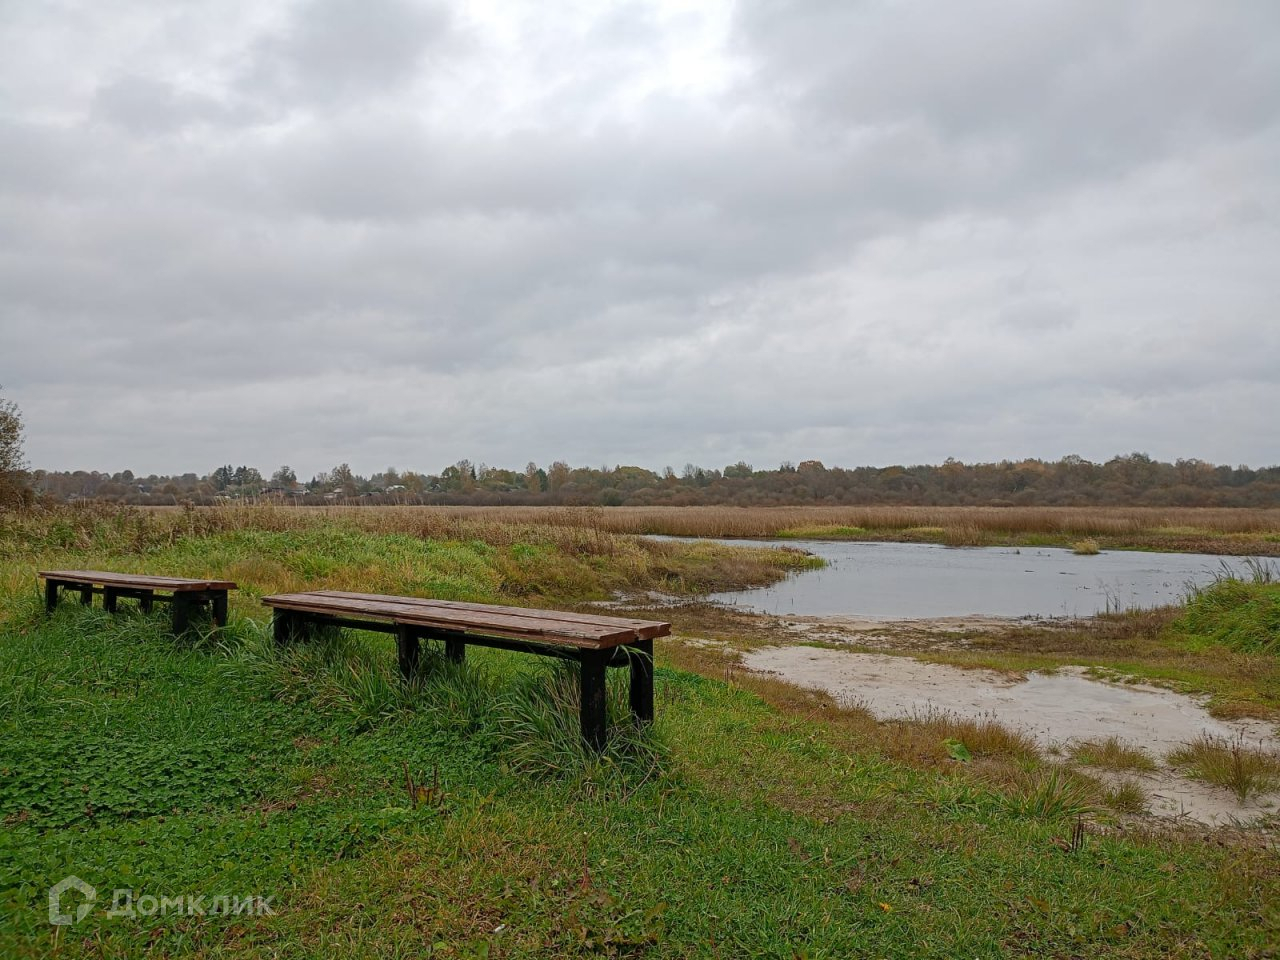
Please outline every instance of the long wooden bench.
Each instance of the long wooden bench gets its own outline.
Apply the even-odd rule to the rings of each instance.
[[[407,679],[417,667],[422,639],[442,640],[447,658],[461,663],[468,644],[565,658],[579,662],[581,681],[580,721],[583,739],[598,750],[606,743],[605,680],[607,667],[630,667],[630,705],[636,723],[649,724],[654,717],[653,639],[671,634],[670,623],[463,602],[331,591],[266,596],[262,602],[272,608],[275,641],[282,644],[305,638],[314,624],[387,632],[396,635],[400,670]]]
[[[189,628],[191,615],[206,603],[210,606],[212,622],[219,627],[225,626],[227,621],[228,591],[237,588],[237,584],[230,581],[139,575],[104,571],[61,570],[38,572],[45,582],[46,611],[52,612],[59,601],[61,591],[70,590],[79,593],[81,603],[89,606],[95,593],[102,595],[104,610],[115,612],[119,598],[136,599],[144,612],[150,612],[155,602],[170,603],[173,631],[180,634]]]

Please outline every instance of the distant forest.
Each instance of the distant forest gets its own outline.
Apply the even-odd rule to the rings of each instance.
[[[1261,468],[1218,466],[1195,459],[1165,463],[1135,452],[1097,464],[1073,455],[1054,462],[1030,460],[967,464],[951,459],[937,465],[837,468],[812,459],[759,471],[743,461],[718,470],[689,464],[679,471],[669,467],[659,472],[635,466],[573,467],[559,460],[543,468],[531,462],[520,472],[462,460],[435,474],[390,468],[367,477],[355,474],[345,462],[304,482],[286,465],[266,477],[255,467],[223,465],[205,475],[137,476],[132,473],[34,471],[30,477],[38,494],[57,500],[99,500],[143,505],[202,504],[252,500],[305,504],[574,505],[730,505],[753,506],[815,504],[986,505],[1118,505],[1280,507],[1280,466]]]

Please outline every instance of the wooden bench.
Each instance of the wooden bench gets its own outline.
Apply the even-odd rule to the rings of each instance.
[[[211,606],[211,618],[217,627],[225,626],[227,621],[228,590],[238,589],[235,582],[140,575],[100,571],[62,570],[39,572],[39,577],[44,578],[46,609],[51,613],[58,603],[61,589],[79,592],[81,604],[90,605],[94,593],[103,595],[103,609],[115,613],[119,598],[136,599],[144,612],[150,612],[155,602],[170,603],[174,632],[179,634],[187,631],[193,611],[207,603]]]
[[[649,724],[654,717],[653,638],[671,634],[670,623],[420,598],[328,591],[267,596],[262,602],[272,608],[275,640],[282,644],[306,637],[311,625],[327,625],[391,633],[396,636],[400,671],[408,679],[417,666],[421,638],[441,640],[448,659],[461,663],[468,644],[565,658],[579,662],[581,685],[580,723],[583,738],[593,747],[601,750],[606,743],[605,680],[607,667],[630,666],[630,705],[636,723]]]

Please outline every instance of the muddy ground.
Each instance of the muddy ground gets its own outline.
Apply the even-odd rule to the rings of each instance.
[[[1167,753],[1204,735],[1280,753],[1280,731],[1274,721],[1252,718],[1223,718],[1210,715],[1204,698],[1121,678],[1105,678],[1084,667],[1065,665],[1051,671],[1001,671],[928,661],[927,657],[981,649],[1028,629],[1064,632],[1078,627],[1077,621],[1035,621],[972,617],[885,621],[845,617],[775,617],[684,606],[668,611],[677,623],[678,643],[719,648],[746,669],[832,695],[838,702],[865,707],[881,719],[924,716],[937,711],[975,719],[990,718],[1032,736],[1046,753],[1068,762],[1073,745],[1114,737],[1147,753],[1157,764],[1156,770],[1112,772],[1089,766],[1088,773],[1105,781],[1138,780],[1150,798],[1149,813],[1157,817],[1183,819],[1216,826],[1271,821],[1280,813],[1280,791],[1267,792],[1240,803],[1228,789],[1188,778],[1166,761]],[[697,626],[713,626],[704,635]]]

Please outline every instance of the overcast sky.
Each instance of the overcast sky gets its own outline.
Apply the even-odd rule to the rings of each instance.
[[[33,467],[206,473],[218,464],[293,465],[302,477],[345,460],[363,474],[391,465],[435,472],[451,461],[721,466],[744,458],[761,468],[812,457],[838,466],[1128,453],[1262,465],[1280,462],[1280,11],[1276,0],[916,2],[886,0],[660,3],[355,0],[169,2],[0,0],[0,385],[24,410]]]

